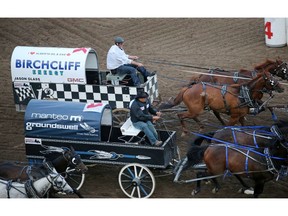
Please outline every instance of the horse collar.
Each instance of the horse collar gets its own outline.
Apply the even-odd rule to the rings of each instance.
[[[25,184],[25,188],[26,192],[28,198],[41,198],[41,195],[40,197],[33,185],[33,181],[31,180],[27,180]]]
[[[239,72],[237,71],[238,72],[234,72],[233,79],[234,83],[237,83],[239,78]]]
[[[251,75],[253,79],[254,78],[256,77],[258,72],[256,70],[252,70],[254,71],[251,71]]]
[[[248,105],[248,107],[254,107],[255,104],[253,102],[251,98],[250,92],[249,88],[245,85],[246,86],[242,85],[240,88],[240,93],[239,97],[242,98],[243,102],[243,103]]]

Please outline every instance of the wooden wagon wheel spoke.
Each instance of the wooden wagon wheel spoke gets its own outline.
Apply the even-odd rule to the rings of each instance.
[[[137,163],[131,163],[133,164],[128,164],[122,168],[120,172],[119,173],[118,179],[120,187],[125,195],[131,198],[146,198],[150,197],[153,193],[155,189],[155,179],[152,173],[147,167]]]
[[[117,108],[119,109],[115,109],[112,111],[113,115],[113,125],[116,127],[121,127],[129,117],[130,115],[130,110],[126,108]]]

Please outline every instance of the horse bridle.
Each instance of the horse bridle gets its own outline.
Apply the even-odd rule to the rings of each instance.
[[[54,187],[54,186],[60,191],[62,191],[65,187],[67,184],[67,182],[61,181],[61,185],[57,184],[57,182],[54,182],[60,177],[64,179],[64,177],[60,174],[59,173],[54,177],[51,176],[51,174],[57,174],[52,172],[48,175],[51,177],[51,182],[50,180],[47,175],[46,177],[50,184]]]
[[[280,63],[282,64],[278,64],[276,63],[277,65],[275,69],[274,70],[274,74],[286,80],[288,79],[287,68],[287,63],[285,62]]]
[[[279,85],[279,81],[275,79],[272,75],[269,78],[264,72],[263,77],[264,81],[265,79],[265,86],[269,85],[273,88],[271,90],[266,87],[263,88],[262,91],[263,92],[267,93],[271,95],[273,90],[275,90],[278,85]]]
[[[77,153],[70,151],[65,151],[64,153],[63,151],[63,156],[68,163],[68,166],[70,166],[70,165],[76,168],[77,170],[81,170],[78,166],[80,165],[79,160],[80,162],[80,155],[77,154]],[[68,152],[68,158],[66,155]]]

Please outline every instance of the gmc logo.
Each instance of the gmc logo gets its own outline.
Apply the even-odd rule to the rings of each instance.
[[[67,78],[67,81],[70,83],[84,83],[84,79],[82,78]]]

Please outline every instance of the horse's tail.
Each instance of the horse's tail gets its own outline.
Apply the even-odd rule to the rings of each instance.
[[[177,165],[173,171],[173,172],[175,175],[174,182],[177,182],[181,174],[181,172],[186,170],[190,167],[200,163],[203,161],[204,155],[205,150],[209,147],[209,145],[201,146],[193,145],[193,147],[192,145],[187,153],[186,157],[181,160]]]
[[[198,83],[200,80],[202,75],[194,75],[190,78],[189,83],[191,85]]]
[[[204,155],[204,153],[209,146],[210,145],[205,145],[201,146],[193,145],[195,146],[191,146],[187,153],[187,157],[189,162],[189,165],[192,166],[196,164],[198,164],[202,162]]]
[[[189,86],[186,86],[182,88],[176,97],[173,101],[163,102],[165,103],[160,104],[159,109],[159,110],[168,109],[178,105],[183,101],[183,95],[185,91],[189,88],[190,88],[190,84]]]

